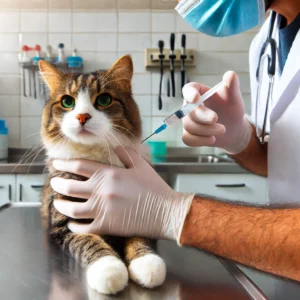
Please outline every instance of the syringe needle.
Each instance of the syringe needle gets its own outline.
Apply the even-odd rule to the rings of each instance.
[[[150,138],[155,134],[155,132],[153,133],[141,142],[141,144],[148,140]]]

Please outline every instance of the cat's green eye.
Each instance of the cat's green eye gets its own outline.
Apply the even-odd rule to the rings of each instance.
[[[64,96],[63,97],[61,103],[61,105],[65,108],[69,109],[74,107],[75,105],[75,100],[72,96],[66,95]]]
[[[110,105],[112,101],[112,100],[110,95],[106,93],[102,94],[98,96],[97,95],[96,101],[97,102],[95,102],[97,106],[106,107]]]

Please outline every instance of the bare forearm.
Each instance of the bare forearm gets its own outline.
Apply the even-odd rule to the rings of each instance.
[[[180,240],[181,244],[197,247],[215,254],[261,270],[300,281],[300,209],[269,209],[253,207],[247,207],[205,199],[196,197],[193,202],[189,213],[186,219]]]
[[[248,146],[245,150],[240,153],[235,155],[231,155],[232,158],[239,164],[243,167],[256,174],[261,176],[265,176],[265,178],[268,174],[267,159],[267,144],[263,145],[260,144],[258,138],[257,140],[255,128],[256,127],[252,126],[252,134],[251,139]]]

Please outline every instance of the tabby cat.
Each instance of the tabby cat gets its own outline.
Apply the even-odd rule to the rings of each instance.
[[[87,281],[89,286],[104,294],[114,294],[124,289],[128,282],[128,274],[131,279],[141,285],[150,288],[161,285],[165,279],[166,269],[164,261],[155,252],[155,243],[149,240],[135,237],[127,238],[100,236],[93,234],[76,234],[69,231],[67,225],[69,218],[61,214],[54,208],[53,203],[54,199],[63,199],[82,202],[83,199],[67,197],[56,193],[49,184],[51,178],[59,176],[67,179],[86,180],[86,178],[77,175],[56,171],[52,165],[53,159],[87,159],[122,167],[124,167],[112,149],[117,145],[138,145],[141,137],[141,122],[138,108],[132,97],[131,84],[133,72],[133,64],[130,56],[126,55],[119,59],[108,71],[86,74],[64,73],[45,61],[40,61],[39,66],[41,74],[50,91],[50,98],[47,102],[43,111],[41,133],[43,143],[45,147],[48,159],[49,176],[42,197],[42,205],[41,212],[43,223],[52,242],[59,246],[65,251],[69,251],[86,270]]]

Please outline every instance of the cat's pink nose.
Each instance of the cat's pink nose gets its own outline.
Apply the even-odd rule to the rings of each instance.
[[[78,114],[76,117],[79,121],[81,125],[84,125],[87,121],[87,120],[91,118],[92,117],[88,114]]]

